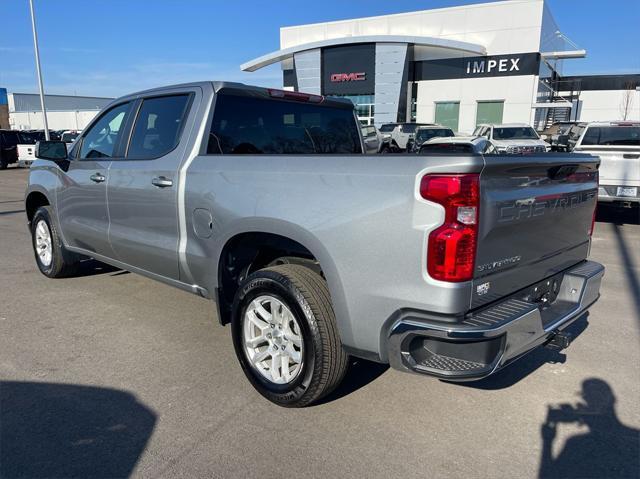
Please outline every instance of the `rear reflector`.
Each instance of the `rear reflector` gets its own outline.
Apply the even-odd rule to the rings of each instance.
[[[442,205],[445,210],[445,223],[430,233],[428,241],[427,262],[427,269],[430,276],[437,280],[452,282],[459,282],[471,280],[473,276],[475,262],[479,213],[479,174],[456,175],[452,174],[436,174],[424,176],[421,181],[420,194],[425,199]]]

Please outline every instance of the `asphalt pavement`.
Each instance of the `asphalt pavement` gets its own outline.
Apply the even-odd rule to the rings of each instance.
[[[22,201],[28,171],[14,168],[0,172],[0,477],[252,477],[269,478],[338,477],[503,478],[526,477],[640,477],[640,227],[634,215],[607,211],[598,215],[591,257],[607,266],[599,301],[586,318],[571,327],[577,337],[568,349],[560,353],[541,348],[486,381],[459,385],[395,371],[366,361],[355,361],[342,387],[319,405],[302,409],[283,409],[268,402],[250,387],[235,358],[228,327],[218,326],[214,303],[142,277],[94,263],[87,265],[80,277],[52,281],[39,273],[35,264]]]

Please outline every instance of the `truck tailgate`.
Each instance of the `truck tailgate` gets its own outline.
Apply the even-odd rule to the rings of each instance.
[[[478,241],[471,307],[475,308],[529,286],[553,275],[585,259],[589,253],[590,233],[597,196],[599,158],[588,155],[545,154],[539,156],[485,155],[485,166],[480,177],[480,202]]]

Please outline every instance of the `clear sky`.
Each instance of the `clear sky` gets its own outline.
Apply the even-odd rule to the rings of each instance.
[[[269,2],[253,0],[64,0],[35,0],[45,87],[48,93],[107,96],[116,96],[149,87],[187,81],[211,79],[241,81],[252,84],[278,86],[283,83],[278,65],[251,73],[243,73],[238,69],[241,63],[279,48],[279,27],[294,25],[451,6],[482,2],[462,0],[273,0]],[[640,0],[546,0],[562,32],[588,52],[588,58],[566,61],[564,74],[640,73]],[[6,87],[11,92],[37,92],[28,0],[0,0],[0,87]]]

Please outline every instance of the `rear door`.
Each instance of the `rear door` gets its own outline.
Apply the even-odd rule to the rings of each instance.
[[[189,115],[192,103],[201,101],[202,93],[198,87],[187,90],[172,90],[159,96],[144,97],[136,103],[129,142],[124,158],[114,161],[111,166],[108,187],[108,205],[110,220],[109,238],[117,259],[127,264],[167,278],[179,279],[178,252],[179,233],[178,212],[178,171],[182,160],[186,154],[187,142],[180,139],[188,134],[187,122],[194,122],[193,114]]]
[[[485,155],[485,167],[481,173],[479,225],[472,307],[476,307],[509,294],[555,274],[585,259],[589,251],[590,233],[597,196],[597,171],[599,159],[588,155],[545,154],[539,156],[493,155]]]

